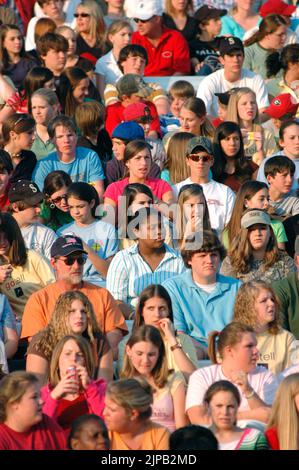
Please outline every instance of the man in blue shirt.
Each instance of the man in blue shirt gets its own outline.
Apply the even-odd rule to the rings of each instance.
[[[103,179],[104,181],[104,173],[100,159],[95,152],[87,148],[77,147],[77,136],[75,124],[69,117],[61,115],[54,118],[48,126],[48,132],[50,138],[56,146],[56,152],[53,152],[38,162],[33,173],[33,179],[41,191],[43,190],[44,182],[47,175],[53,171],[60,170],[69,174],[73,182],[83,181],[92,184],[97,191],[100,198],[103,196],[104,190]]]
[[[181,252],[185,265],[190,270],[163,282],[164,286],[170,295],[173,307],[175,328],[180,332],[190,335],[197,350],[198,358],[202,359],[207,357],[207,337],[212,330],[221,330],[232,320],[234,303],[236,294],[241,284],[238,280],[218,274],[220,264],[225,255],[225,249],[213,231],[203,231],[202,236],[194,240],[187,241]]]

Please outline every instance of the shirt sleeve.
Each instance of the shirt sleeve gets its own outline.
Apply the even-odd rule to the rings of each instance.
[[[118,328],[122,330],[127,333],[128,329],[126,325],[125,319],[115,300],[111,294],[107,289],[103,289],[105,293],[105,301],[104,310],[105,314],[104,321],[104,326],[102,330],[102,334],[106,334]]]
[[[108,132],[111,138],[112,134],[112,133],[114,129],[117,125],[121,123],[121,119],[120,121],[117,111],[116,113],[116,108],[112,105],[106,107],[106,120],[105,127],[107,132]]]
[[[190,377],[186,397],[186,411],[192,407],[202,405],[204,396],[210,384],[208,384],[204,377],[203,373],[203,369],[199,369],[193,373]]]
[[[252,71],[253,71],[253,60],[252,62],[253,56],[253,52],[251,48],[249,47],[245,47],[244,50],[244,59],[243,68],[248,69]]]
[[[235,202],[236,197],[233,191],[229,188],[228,189],[228,193],[226,210],[225,226],[230,221],[231,217]]]
[[[45,161],[41,160],[36,165],[32,175],[32,180],[36,183],[40,190],[41,191],[43,191],[44,183],[44,181],[46,177],[51,171]]]
[[[122,252],[118,252],[109,265],[106,282],[106,286],[109,291],[115,299],[128,303],[129,293],[129,279],[130,275],[129,270],[129,266],[126,265]]]
[[[184,37],[180,34],[180,35],[181,36],[177,35],[175,51],[173,65],[174,70],[181,73],[185,75],[189,75],[190,73],[190,65],[191,67],[190,58],[190,54],[188,44]]]
[[[208,76],[203,79],[198,88],[197,94],[197,98],[199,98],[203,100],[205,104],[206,108],[207,114],[211,114],[212,112],[213,103],[214,99],[214,94],[216,90],[214,84],[215,83],[211,80],[210,76]]]
[[[260,392],[256,390],[262,400],[268,405],[272,405],[278,385],[278,383],[277,379],[274,375],[274,374],[269,371],[265,373],[265,378],[262,386],[262,390]]]
[[[162,284],[168,292],[171,298],[173,313],[174,325],[176,330],[181,331],[187,334],[188,334],[188,328],[185,317],[183,311],[181,307],[181,301],[178,290],[177,290],[176,286],[171,282],[174,282],[170,280]]]
[[[265,108],[269,106],[268,92],[264,81],[260,75],[256,74],[253,90],[254,89],[256,96],[258,108],[259,109]]]
[[[46,326],[48,322],[45,310],[43,309],[47,306],[43,304],[42,300],[39,295],[39,292],[36,292],[30,296],[25,306],[24,312],[22,318],[22,325],[21,338],[27,338],[33,336]]]
[[[36,253],[35,252],[36,259],[34,263],[35,270],[39,277],[41,281],[41,283],[43,287],[47,285],[55,282],[55,278],[53,270],[49,262],[44,258]]]
[[[0,339],[3,333],[3,328],[9,328],[14,330],[17,331],[15,317],[12,310],[7,298],[4,294],[0,294],[0,297],[2,301],[0,316],[1,332],[0,337]]]
[[[118,251],[119,243],[117,232],[113,226],[111,226],[108,231],[107,234],[107,242],[105,250],[105,259],[115,255]]]
[[[106,197],[112,200],[117,204],[118,200],[117,182],[112,182],[107,188],[104,194],[104,198],[106,198]]]
[[[90,171],[89,169],[88,182],[89,183],[93,183],[100,180],[104,180],[105,178],[102,165],[99,157],[95,152],[91,151],[90,150],[90,154],[88,157]]]

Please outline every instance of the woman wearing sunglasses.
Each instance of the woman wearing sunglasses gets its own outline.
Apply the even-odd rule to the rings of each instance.
[[[103,51],[105,30],[105,25],[101,9],[95,1],[91,0],[83,0],[77,7],[74,15],[76,20],[77,42],[76,54],[80,56],[88,54],[88,59],[95,65],[96,61],[103,55]]]
[[[211,140],[205,137],[194,137],[188,142],[186,153],[186,163],[190,170],[190,177],[175,185],[173,188],[176,197],[185,185],[196,184],[201,185],[208,207],[211,227],[220,233],[223,229],[230,219],[234,204],[235,198],[234,192],[227,186],[217,182],[212,179],[210,170],[214,162]]]

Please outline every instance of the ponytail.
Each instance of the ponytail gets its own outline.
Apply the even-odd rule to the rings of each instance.
[[[262,40],[268,35],[273,33],[281,26],[287,26],[287,22],[283,16],[276,14],[272,14],[265,17],[260,23],[258,31],[249,38],[244,42],[244,46],[247,47]]]
[[[216,331],[212,331],[209,336],[208,341],[208,354],[212,362],[215,364],[219,363],[219,357],[222,361],[225,347],[230,346],[234,346],[241,341],[244,333],[255,333],[253,328],[249,325],[245,325],[241,323],[233,321],[224,327],[224,329],[220,332]],[[217,344],[216,348],[216,338],[219,337]]]

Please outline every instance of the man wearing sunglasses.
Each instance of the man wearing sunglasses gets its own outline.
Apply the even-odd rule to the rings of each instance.
[[[198,184],[202,187],[209,211],[209,215],[212,229],[214,229],[220,234],[230,219],[234,204],[235,198],[234,192],[227,186],[213,180],[211,176],[211,167],[213,166],[214,160],[211,141],[205,137],[193,137],[188,144],[186,152],[186,163],[190,170],[190,177],[183,181],[175,185],[173,190],[176,195],[179,193],[180,189],[189,184]]]
[[[51,264],[55,272],[56,282],[51,284],[31,295],[26,305],[22,321],[22,330],[21,337],[29,339],[48,324],[54,310],[55,304],[60,294],[72,290],[78,290],[84,293],[92,303],[100,329],[106,335],[112,349],[115,359],[117,355],[117,347],[119,342],[127,332],[127,329],[124,318],[114,299],[108,290],[83,281],[83,268],[87,258],[87,254],[84,250],[82,240],[78,237],[71,235],[66,235],[58,238],[53,244],[51,250]]]
[[[188,44],[183,36],[180,32],[166,28],[162,23],[162,11],[161,0],[138,0],[137,4],[134,10],[134,20],[137,25],[137,31],[132,34],[132,43],[141,45],[145,48],[148,54],[148,63],[145,69],[145,76],[159,76],[188,75],[190,72],[190,57]]]

